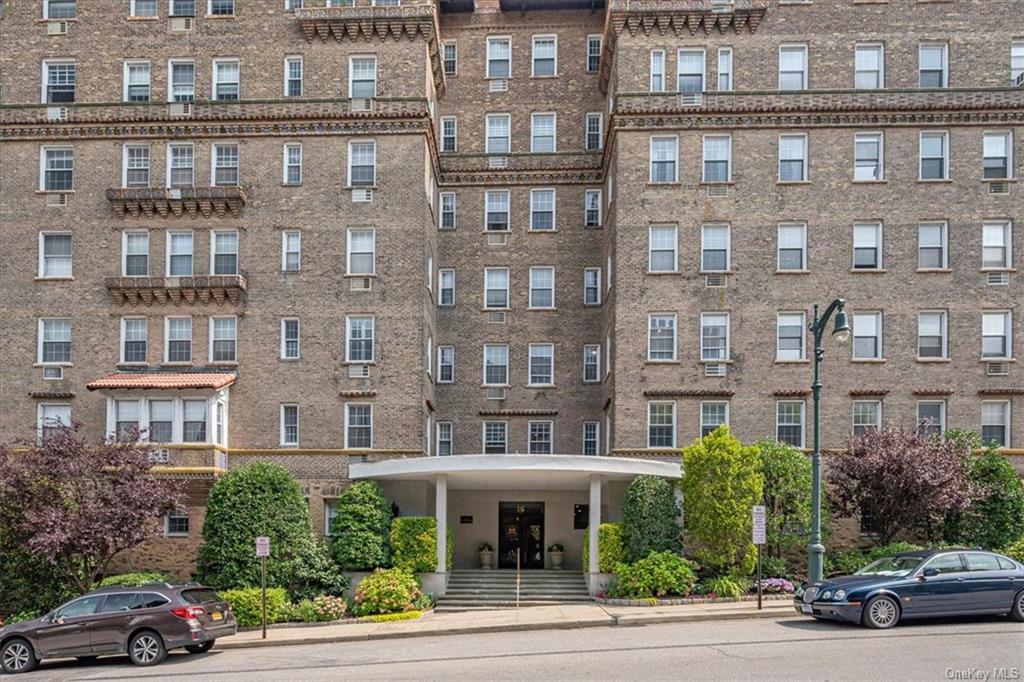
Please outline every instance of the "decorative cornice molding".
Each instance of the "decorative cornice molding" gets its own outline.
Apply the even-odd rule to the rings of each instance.
[[[811,390],[807,389],[794,389],[790,390],[775,390],[772,395],[775,397],[805,397],[811,394]]]
[[[921,388],[913,390],[913,395],[921,397],[938,397],[951,395],[955,392],[951,389],[932,389]]]
[[[42,400],[51,399],[70,399],[74,398],[76,394],[74,392],[66,391],[34,391],[29,392],[29,396],[34,399]]]
[[[644,397],[671,397],[724,398],[732,397],[734,394],[734,390],[723,389],[719,390],[713,389],[651,389],[643,391]]]
[[[977,394],[982,396],[989,395],[1024,395],[1024,387],[999,387],[995,388],[985,388],[977,390]]]
[[[529,416],[556,416],[559,410],[525,409],[505,409],[503,410],[479,410],[479,416],[492,417],[506,416],[506,417]]]
[[[890,392],[889,389],[869,389],[865,388],[863,389],[851,389],[848,394],[852,397],[862,397],[885,396]]]

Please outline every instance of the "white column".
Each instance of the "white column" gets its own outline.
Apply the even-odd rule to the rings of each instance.
[[[447,532],[447,477],[443,474],[436,477],[436,494],[435,509],[437,544],[437,572],[443,573],[450,569],[446,566]]]
[[[589,515],[589,543],[588,572],[592,574],[598,573],[598,546],[599,528],[601,520],[601,476],[591,475],[590,480]]]

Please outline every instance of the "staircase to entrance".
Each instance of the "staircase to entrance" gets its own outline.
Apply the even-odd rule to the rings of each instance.
[[[464,569],[451,571],[445,596],[438,599],[435,610],[439,612],[466,611],[516,607],[516,570],[500,570]],[[522,570],[519,594],[519,607],[551,605],[592,602],[583,573],[578,571],[535,570]]]

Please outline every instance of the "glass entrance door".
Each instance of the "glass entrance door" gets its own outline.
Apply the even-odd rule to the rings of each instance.
[[[539,569],[544,568],[544,547],[543,543],[544,515],[544,502],[499,502],[499,543],[498,552],[499,568],[516,568],[517,551],[520,555],[520,567]]]

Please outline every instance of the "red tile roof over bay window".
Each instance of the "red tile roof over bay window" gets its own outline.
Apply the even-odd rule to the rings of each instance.
[[[154,390],[177,389],[205,389],[218,390],[232,384],[236,380],[236,375],[231,373],[197,372],[148,372],[144,373],[115,373],[93,381],[87,384],[88,390],[109,389],[150,389]]]

